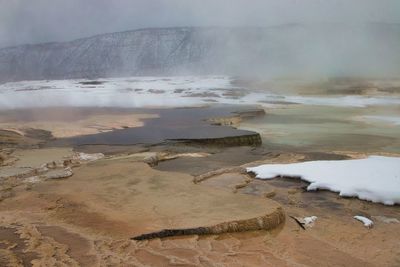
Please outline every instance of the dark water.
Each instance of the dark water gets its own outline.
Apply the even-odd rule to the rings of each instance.
[[[254,110],[254,107],[238,106],[214,106],[212,107],[167,109],[157,110],[151,110],[151,113],[157,113],[161,117],[154,119],[148,119],[143,127],[123,129],[110,132],[75,137],[56,140],[47,144],[50,145],[71,145],[75,146],[84,145],[122,145],[145,144],[155,144],[170,140],[195,140],[254,135],[254,132],[236,129],[228,126],[220,126],[212,125],[205,120],[215,117],[224,117],[231,116],[235,113],[245,112]],[[144,112],[149,113],[149,109]]]

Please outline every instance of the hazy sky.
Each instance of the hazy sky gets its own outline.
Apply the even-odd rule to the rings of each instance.
[[[53,41],[65,41],[101,33],[129,30],[146,27],[189,26],[235,26],[252,25],[263,26],[302,22],[312,23],[329,22],[391,22],[400,23],[400,0],[263,0],[121,0],[0,0],[0,47],[28,43],[35,43]]]

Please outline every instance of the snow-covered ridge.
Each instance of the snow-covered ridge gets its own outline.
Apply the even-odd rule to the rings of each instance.
[[[268,164],[255,167],[247,168],[247,171],[255,173],[257,178],[262,179],[270,179],[281,176],[298,177],[310,183],[307,190],[312,190],[323,189],[338,192],[341,196],[350,197],[358,197],[359,199],[382,203],[387,205],[400,204],[400,157],[371,156],[364,159],[359,159],[332,161],[313,161],[289,164]]]
[[[363,25],[333,24],[298,25],[294,24],[275,27],[240,27],[236,28],[220,27],[186,27],[145,29],[99,35],[67,42],[32,45],[24,45],[0,49],[0,82],[28,80],[115,77],[138,75],[211,75],[216,74],[233,75],[248,74],[277,75],[288,74],[356,75],[360,74],[385,75],[397,75],[400,57],[400,27],[396,24],[375,23]]]

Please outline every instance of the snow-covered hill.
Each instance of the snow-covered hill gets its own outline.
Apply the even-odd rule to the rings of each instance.
[[[396,24],[372,24],[347,26],[340,24],[312,25],[301,25],[293,24],[275,27],[257,28],[186,27],[174,28],[156,28],[106,34],[76,40],[70,42],[27,45],[0,49],[0,81],[79,78],[88,78],[116,76],[151,75],[223,74],[233,75],[258,73],[269,75],[316,73],[341,75],[364,74],[400,74],[400,26]]]

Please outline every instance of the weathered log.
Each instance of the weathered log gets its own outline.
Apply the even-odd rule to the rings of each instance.
[[[285,214],[283,209],[280,207],[273,212],[264,216],[243,220],[225,222],[212,226],[190,228],[178,229],[165,229],[160,231],[144,234],[130,238],[133,240],[147,240],[157,238],[162,238],[175,236],[192,235],[197,235],[218,234],[240,232],[259,230],[271,230],[277,227],[285,221]]]

